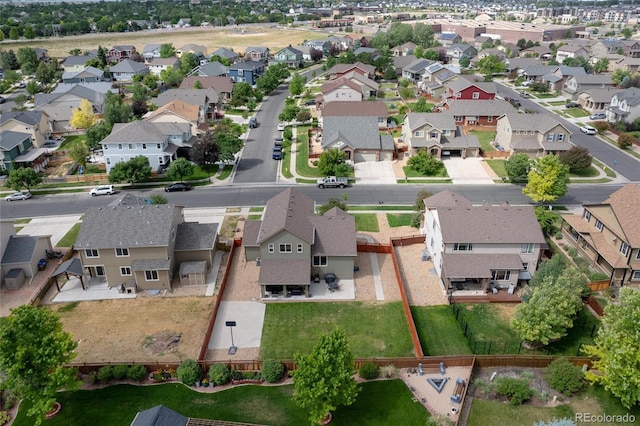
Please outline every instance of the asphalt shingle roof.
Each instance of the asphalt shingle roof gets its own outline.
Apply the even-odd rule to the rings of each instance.
[[[30,139],[30,134],[5,130],[6,131],[0,131],[0,149],[7,151],[11,150],[27,139]]]
[[[202,224],[194,222],[185,222],[178,225],[177,230],[177,235],[174,249],[177,251],[190,250],[209,250],[213,248],[216,241],[218,224]]]
[[[170,123],[142,121],[135,121],[128,123],[116,123],[113,128],[111,134],[102,141],[102,144],[125,143],[145,142],[152,143],[162,143],[171,135],[181,135],[190,131],[190,123]]]
[[[640,248],[640,214],[640,187],[636,184],[630,183],[612,194],[605,202],[605,204],[610,204],[630,245],[636,248]]]
[[[137,413],[136,416],[130,426],[186,426],[188,422],[188,418],[162,405],[159,405]]]
[[[363,116],[384,117],[388,117],[388,109],[385,103],[380,101],[357,101],[353,102],[349,101],[334,101],[326,103],[322,111],[322,117],[339,116]]]
[[[256,242],[261,243],[282,231],[285,230],[296,236],[306,242],[312,245],[313,239],[313,228],[310,224],[308,218],[314,214],[315,204],[314,200],[298,190],[293,188],[289,188],[271,198],[267,203]]]
[[[137,62],[130,59],[125,59],[113,66],[108,70],[111,72],[116,72],[131,73],[140,72],[148,67],[143,63]]]
[[[337,141],[341,141],[356,149],[381,149],[381,140],[379,130],[377,117],[369,116],[363,116],[348,117],[342,116],[323,117],[323,131],[322,146],[326,148],[332,145]]]
[[[32,260],[34,252],[38,239],[38,237],[32,236],[22,236],[12,235],[7,244],[5,252],[2,259],[1,264],[7,264],[26,263]]]
[[[356,231],[355,222],[355,218],[337,207],[334,207],[321,216],[314,216],[309,218],[310,222],[315,228],[315,240],[312,249],[313,255],[340,256],[357,256]]]
[[[0,114],[0,125],[1,125],[11,120],[15,120],[30,126],[35,126],[33,125],[39,124],[42,117],[43,111],[5,111]]]

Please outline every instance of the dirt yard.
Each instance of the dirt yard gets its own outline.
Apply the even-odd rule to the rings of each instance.
[[[79,303],[70,309],[68,304],[47,305],[59,314],[63,323],[64,330],[72,334],[73,338],[79,342],[75,362],[85,363],[108,362],[119,362],[180,361],[187,358],[197,358],[202,344],[210,315],[215,301],[214,297],[139,297],[135,299],[121,299]],[[162,342],[166,335],[170,337],[162,348]],[[180,339],[177,343],[173,337],[180,335]]]
[[[75,48],[85,51],[96,49],[99,45],[107,47],[118,45],[134,44],[140,53],[146,43],[172,43],[174,47],[179,48],[187,44],[192,43],[205,46],[209,54],[220,47],[225,47],[238,52],[244,52],[247,46],[268,46],[273,53],[283,47],[300,44],[302,41],[326,37],[325,33],[296,29],[280,29],[268,27],[232,28],[225,29],[209,27],[194,27],[182,29],[162,29],[131,33],[109,33],[92,34],[51,39],[38,39],[28,42],[11,43],[11,48],[15,51],[21,47],[38,47],[47,49],[50,56],[58,58],[63,58],[69,55],[69,51]]]

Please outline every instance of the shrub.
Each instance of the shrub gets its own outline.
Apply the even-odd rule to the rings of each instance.
[[[202,377],[202,371],[200,367],[195,360],[191,359],[187,359],[182,362],[177,369],[177,375],[179,380],[183,383],[189,386],[193,386],[196,381],[200,381]]]
[[[279,382],[282,378],[284,372],[284,368],[283,364],[276,360],[268,359],[263,362],[262,369],[262,377],[266,382],[270,383],[274,383]]]
[[[593,127],[596,129],[599,134],[602,134],[608,130],[610,126],[606,121],[598,121],[594,123],[593,122]]]
[[[359,370],[360,377],[367,380],[371,380],[377,378],[379,373],[378,367],[375,363],[371,362],[366,362],[362,364]]]
[[[439,159],[433,156],[423,149],[423,150],[418,151],[418,153],[410,157],[407,163],[408,167],[413,170],[423,175],[430,176],[436,175],[444,166],[443,162]]]
[[[496,390],[498,394],[509,398],[510,405],[520,405],[528,400],[532,397],[533,393],[526,379],[522,379],[507,377],[502,377],[496,380]]]
[[[245,378],[243,373],[244,372],[233,369],[231,369],[230,372],[230,376],[232,380],[242,380]]]
[[[219,364],[214,364],[210,367],[209,372],[209,377],[211,381],[216,385],[223,385],[228,383],[230,379],[230,372],[228,366],[225,364],[217,363]]]
[[[130,380],[140,381],[146,378],[147,374],[148,374],[147,370],[145,366],[140,364],[134,364],[129,367],[129,368],[127,372],[127,378],[132,379]]]
[[[618,138],[617,143],[619,148],[623,149],[627,148],[632,145],[635,140],[635,139],[631,134],[627,133],[623,133],[618,136]]]
[[[120,364],[115,366],[114,366],[112,371],[113,377],[116,380],[121,380],[125,378],[127,374],[128,368],[128,367],[129,366]]]
[[[580,146],[574,146],[569,150],[561,153],[559,157],[561,163],[567,165],[571,173],[579,172],[588,168],[591,166],[593,157],[590,154],[588,149]]]
[[[13,408],[18,401],[17,397],[13,392],[8,389],[5,389],[0,391],[0,398],[3,402],[3,408],[7,410],[9,410]]]
[[[0,411],[0,425],[3,425],[8,422],[11,418],[8,412],[6,411]]]
[[[607,274],[600,272],[594,272],[590,274],[589,275],[589,280],[593,282],[594,281],[600,281],[609,279],[609,277]]]
[[[579,391],[584,386],[584,373],[580,368],[574,365],[564,358],[558,358],[551,363],[545,370],[545,376],[551,387],[557,391],[569,396]]]
[[[93,371],[89,373],[88,378],[88,382],[91,386],[92,385],[96,384],[98,380],[97,373],[96,371]]]
[[[113,367],[110,365],[105,365],[98,370],[98,374],[97,376],[99,381],[104,382],[111,380],[113,377]]]
[[[381,369],[382,375],[385,378],[395,378],[397,374],[396,375],[397,371],[395,367],[395,366],[390,364],[390,365],[383,366]]]

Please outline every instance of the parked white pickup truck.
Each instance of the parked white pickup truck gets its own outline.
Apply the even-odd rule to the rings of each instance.
[[[324,188],[335,187],[344,188],[349,186],[348,178],[344,178],[332,176],[327,177],[323,178],[317,180],[317,188]]]

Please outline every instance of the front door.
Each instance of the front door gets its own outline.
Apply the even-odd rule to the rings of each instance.
[[[95,269],[96,276],[105,276],[105,270],[103,266],[96,266]]]

